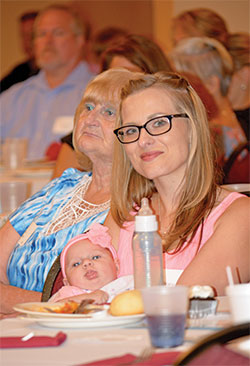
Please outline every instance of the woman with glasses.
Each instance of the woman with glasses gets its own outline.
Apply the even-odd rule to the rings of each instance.
[[[121,275],[132,273],[132,238],[134,227],[134,216],[137,212],[143,197],[148,197],[152,208],[158,219],[159,225],[159,232],[162,238],[167,283],[193,285],[212,285],[216,290],[217,294],[222,295],[227,284],[226,266],[231,266],[234,274],[238,273],[242,282],[249,282],[249,199],[241,194],[223,189],[216,184],[218,176],[214,163],[214,150],[210,140],[210,136],[205,108],[195,91],[184,78],[176,74],[160,72],[153,75],[142,75],[136,80],[132,80],[122,89],[120,112],[117,122],[117,127],[114,132],[117,136],[114,151],[111,208],[112,217],[106,218],[106,224],[110,229],[117,248],[121,267]],[[235,276],[235,282],[240,281]]]

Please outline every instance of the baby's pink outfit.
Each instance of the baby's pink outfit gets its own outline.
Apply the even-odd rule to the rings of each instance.
[[[186,250],[184,250],[188,242],[184,243],[183,249],[175,254],[168,253],[164,253],[164,267],[166,271],[167,284],[175,284],[183,271],[190,263],[204,245],[213,234],[214,230],[214,226],[217,220],[231,204],[233,202],[237,199],[244,196],[241,194],[236,192],[232,192],[216,207],[204,221],[203,233],[201,242],[198,248],[201,226],[198,229],[194,238]],[[120,230],[118,253],[118,257],[120,262],[120,271],[119,276],[124,276],[133,273],[133,263],[132,240],[134,229],[134,221],[124,223],[124,228]]]
[[[109,298],[108,301],[110,302],[113,298],[115,296],[120,293],[128,290],[132,290],[134,287],[133,276],[131,275],[127,275],[129,276],[124,276],[120,277],[104,286],[101,289],[109,294]],[[56,292],[49,300],[49,302],[56,302],[66,298],[86,293],[91,293],[92,291],[73,286],[64,286]]]

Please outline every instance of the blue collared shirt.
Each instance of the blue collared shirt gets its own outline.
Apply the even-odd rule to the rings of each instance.
[[[48,146],[55,141],[60,141],[60,138],[65,135],[65,131],[59,132],[53,131],[53,126],[56,120],[61,117],[73,117],[76,109],[81,99],[87,84],[94,76],[89,70],[86,63],[80,62],[77,66],[61,85],[52,89],[48,85],[44,71],[40,71],[38,75],[32,77],[23,82],[16,84],[0,95],[1,115],[1,138],[4,139],[8,137],[27,137],[29,146],[28,149],[28,159],[39,159],[43,157]]]

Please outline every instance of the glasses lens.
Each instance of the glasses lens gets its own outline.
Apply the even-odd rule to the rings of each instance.
[[[129,126],[125,127],[122,127],[118,132],[118,137],[121,142],[125,143],[129,143],[137,140],[137,139],[139,135],[139,129],[135,126]]]
[[[154,118],[154,119],[150,121],[146,124],[146,128],[151,135],[157,135],[165,133],[169,131],[171,126],[169,118],[164,116],[165,117],[161,116],[161,117]]]

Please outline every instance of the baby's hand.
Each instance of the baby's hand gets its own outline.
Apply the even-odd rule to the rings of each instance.
[[[81,303],[82,300],[89,299],[93,299],[95,304],[99,304],[107,302],[109,295],[105,292],[101,290],[97,290],[90,293],[86,293],[79,295],[77,295],[62,299],[58,300],[59,302],[66,301],[74,301],[80,303]]]
[[[93,299],[95,304],[101,304],[107,302],[107,301],[109,297],[108,293],[104,292],[106,291],[99,290],[97,290],[92,292],[88,294],[87,293],[87,298],[92,299]]]

